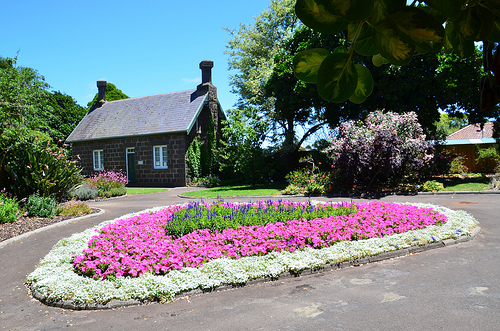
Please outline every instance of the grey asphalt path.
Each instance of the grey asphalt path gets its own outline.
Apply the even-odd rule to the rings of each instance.
[[[46,306],[29,297],[27,289],[23,285],[25,278],[58,240],[107,220],[132,212],[155,206],[188,202],[175,196],[190,189],[180,188],[165,192],[92,203],[96,207],[104,209],[105,214],[41,232],[10,244],[0,249],[0,330],[54,330],[63,329],[88,330],[363,330],[500,330],[500,195],[471,194],[465,195],[439,195],[391,196],[379,199],[383,201],[432,203],[469,211],[481,224],[481,232],[471,241],[396,259],[312,275],[259,284],[184,298],[165,304],[153,304],[98,311],[70,311]],[[347,199],[333,199],[321,198],[317,200],[340,201]],[[231,199],[245,202],[250,199]]]

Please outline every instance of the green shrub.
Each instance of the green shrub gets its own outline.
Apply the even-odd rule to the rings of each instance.
[[[334,215],[347,215],[356,212],[356,208],[352,206],[348,207],[336,205],[324,205],[314,206],[310,203],[289,204],[285,202],[281,202],[273,203],[272,207],[269,206],[270,202],[263,204],[254,205],[250,204],[235,204],[220,202],[217,205],[207,208],[203,203],[190,203],[187,208],[174,213],[165,228],[168,235],[172,235],[178,238],[199,229],[209,229],[213,231],[222,231],[229,228],[235,229],[241,226],[250,226],[265,225],[269,223],[281,222],[285,223],[290,220],[303,219],[309,220]]]
[[[91,207],[86,203],[82,201],[79,201],[75,199],[73,199],[69,201],[64,203],[60,208],[60,210],[59,215],[63,215],[64,216],[68,215],[75,216],[81,215],[90,214],[92,211]]]
[[[110,198],[108,197],[113,197],[126,195],[127,191],[125,186],[120,186],[122,187],[114,187],[107,191],[98,191],[100,192],[99,196],[105,197]]]
[[[420,189],[424,192],[433,192],[440,191],[444,190],[444,185],[441,183],[435,180],[430,180],[432,181],[427,181],[422,185],[422,189]]]
[[[495,146],[487,148],[479,148],[479,146],[476,146],[476,150],[477,154],[476,163],[479,167],[480,171],[484,173],[491,173],[496,172],[499,164],[500,158],[499,152]]]
[[[220,180],[217,176],[213,175],[209,175],[201,179],[201,183],[206,187],[209,188],[213,187],[217,187],[221,185],[221,181]]]
[[[450,171],[451,174],[458,174],[465,175],[467,174],[469,169],[468,168],[465,164],[466,157],[462,156],[456,156],[458,157],[453,158],[451,162]]]
[[[99,190],[95,187],[86,182],[84,182],[84,183],[78,186],[70,192],[70,196],[75,199],[78,200],[82,200],[82,201],[96,198],[98,195]]]
[[[18,203],[15,199],[7,197],[4,192],[0,192],[0,224],[16,222],[22,215],[22,211],[18,204]]]
[[[56,201],[53,197],[43,197],[36,194],[29,197],[27,201],[26,206],[27,212],[29,217],[34,217],[47,218],[52,217],[57,215],[59,211],[58,209],[58,205]]]

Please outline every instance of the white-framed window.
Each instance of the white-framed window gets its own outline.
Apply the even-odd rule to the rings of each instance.
[[[166,144],[161,146],[154,146],[153,149],[153,155],[154,169],[168,169],[167,158],[167,148]]]
[[[94,171],[100,171],[104,170],[104,163],[103,150],[94,150],[93,153],[93,165]]]

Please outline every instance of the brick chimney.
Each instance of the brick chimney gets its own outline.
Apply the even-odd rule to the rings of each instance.
[[[213,87],[212,82],[212,78],[211,71],[213,67],[213,61],[211,61],[205,60],[201,62],[199,66],[202,72],[202,80],[201,84],[197,86],[197,96],[200,96],[206,94],[209,90],[210,87]]]
[[[103,103],[102,101],[106,101],[106,92],[107,82],[103,80],[99,80],[97,81],[98,93],[98,102]]]
[[[214,65],[213,61],[203,60],[199,66],[202,72],[202,80],[201,84],[197,86],[197,91],[196,93],[197,97],[205,95],[208,93],[208,97],[206,101],[210,112],[213,118],[215,131],[217,136],[219,133],[219,109],[217,97],[217,89],[212,83],[212,69]]]

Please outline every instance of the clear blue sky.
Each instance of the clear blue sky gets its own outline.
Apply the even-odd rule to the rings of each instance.
[[[18,65],[36,69],[54,89],[70,95],[84,108],[97,92],[96,81],[102,79],[114,84],[130,97],[136,97],[191,89],[201,82],[199,63],[203,60],[214,60],[212,80],[218,91],[219,99],[224,109],[232,108],[238,97],[231,92],[229,84],[228,57],[224,53],[230,34],[222,28],[238,29],[240,23],[246,24],[254,22],[254,17],[268,8],[270,0],[235,1],[231,0],[203,1],[199,0],[183,1],[170,1],[88,0],[82,1],[26,0],[2,0],[0,57],[15,57],[19,49]]]

